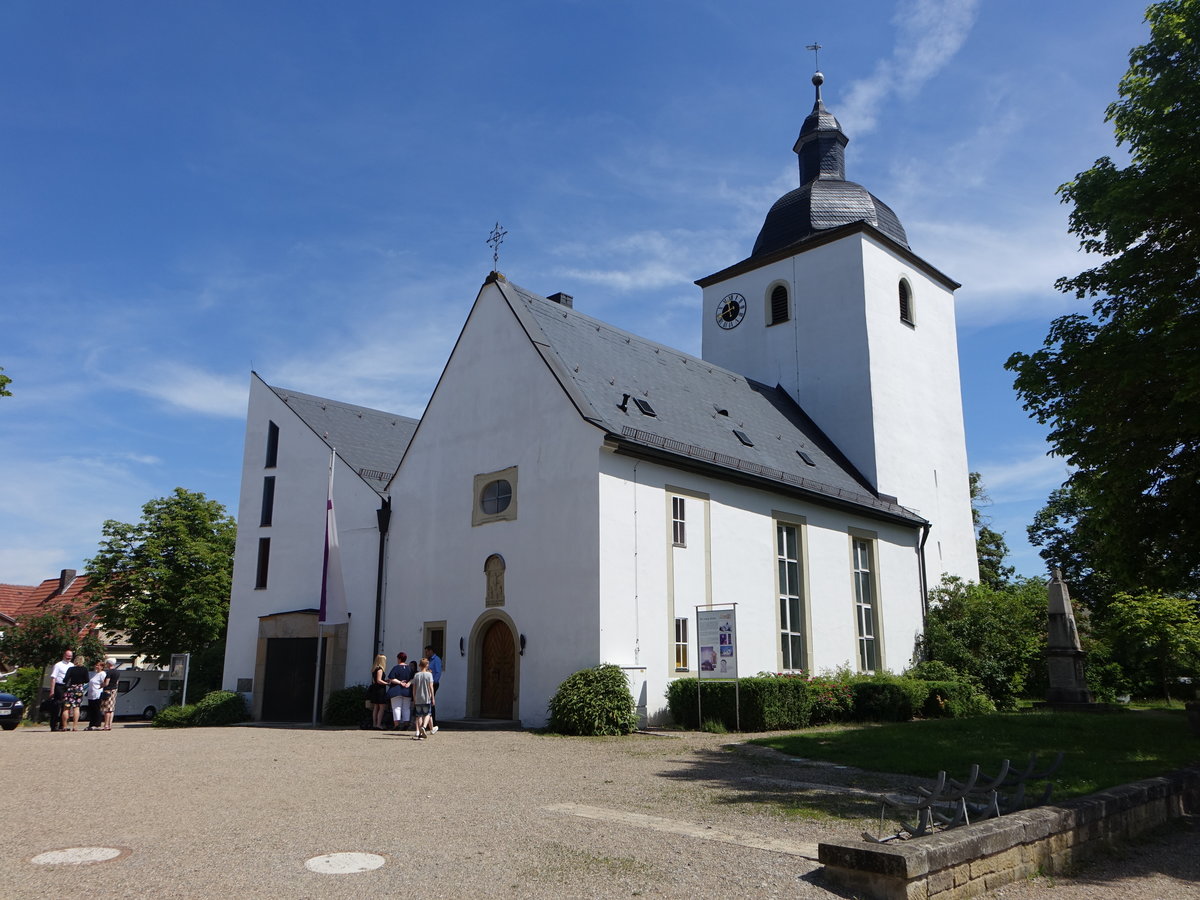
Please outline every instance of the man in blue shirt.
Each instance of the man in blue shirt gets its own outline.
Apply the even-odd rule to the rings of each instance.
[[[424,652],[429,664],[429,671],[432,677],[434,694],[436,696],[442,673],[443,667],[442,661],[432,646],[426,646]],[[436,726],[437,711],[435,703],[432,712],[432,722]]]

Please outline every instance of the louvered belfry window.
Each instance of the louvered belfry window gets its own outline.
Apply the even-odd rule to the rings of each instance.
[[[913,324],[911,290],[907,280],[901,279],[899,283],[899,309],[901,321],[909,324]]]
[[[770,305],[771,309],[770,324],[773,325],[788,321],[789,317],[788,298],[788,292],[785,285],[779,284],[772,291]]]

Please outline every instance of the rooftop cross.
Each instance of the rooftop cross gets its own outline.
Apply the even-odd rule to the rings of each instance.
[[[498,222],[497,222],[486,243],[493,248],[493,271],[498,271],[498,263],[499,247],[508,232],[502,229]]]

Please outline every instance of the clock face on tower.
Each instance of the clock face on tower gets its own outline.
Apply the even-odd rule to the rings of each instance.
[[[728,294],[718,302],[716,310],[716,319],[718,326],[724,329],[731,329],[737,326],[744,319],[747,303],[746,299],[742,294],[734,292]]]

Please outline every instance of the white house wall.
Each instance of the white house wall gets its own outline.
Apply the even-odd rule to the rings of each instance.
[[[607,563],[600,569],[602,659],[629,669],[635,692],[652,722],[665,718],[665,688],[674,677],[695,677],[695,605],[737,603],[739,673],[744,676],[780,669],[775,517],[801,523],[811,672],[859,667],[850,535],[874,537],[882,668],[898,672],[910,665],[915,641],[924,624],[917,546],[920,533],[914,528],[876,521],[868,517],[606,451],[601,456],[600,490],[601,556]],[[679,596],[674,569],[669,496],[674,488],[705,496],[705,518],[689,523],[688,545],[708,549],[696,559],[707,579],[705,595]],[[691,646],[689,673],[675,672],[673,651],[674,617],[689,618]]]
[[[567,674],[599,662],[598,538],[596,460],[603,433],[582,420],[523,331],[497,288],[489,283],[482,289],[391,487],[396,512],[393,520],[386,606],[386,652],[420,653],[424,623],[446,621],[445,670],[438,695],[439,714],[452,719],[468,712],[468,660],[459,653],[460,637],[470,655],[472,629],[486,612],[484,562],[495,553],[506,561],[504,612],[527,641],[527,650],[517,663],[519,720],[530,727],[545,724],[547,700]],[[516,519],[472,526],[475,476],[517,466]]]
[[[322,578],[329,446],[260,379],[251,377],[241,489],[237,515],[238,525],[223,683],[226,690],[235,690],[239,678],[254,678],[260,617],[276,613],[319,608]],[[348,634],[349,659],[368,657],[373,636],[378,540],[376,512],[381,502],[378,494],[339,458],[335,473],[334,494],[350,622]],[[276,477],[272,525],[259,526],[264,476]],[[271,538],[267,588],[255,589],[259,538]],[[279,428],[277,466],[265,468],[268,426],[272,420]],[[334,690],[344,685],[327,685]]]

